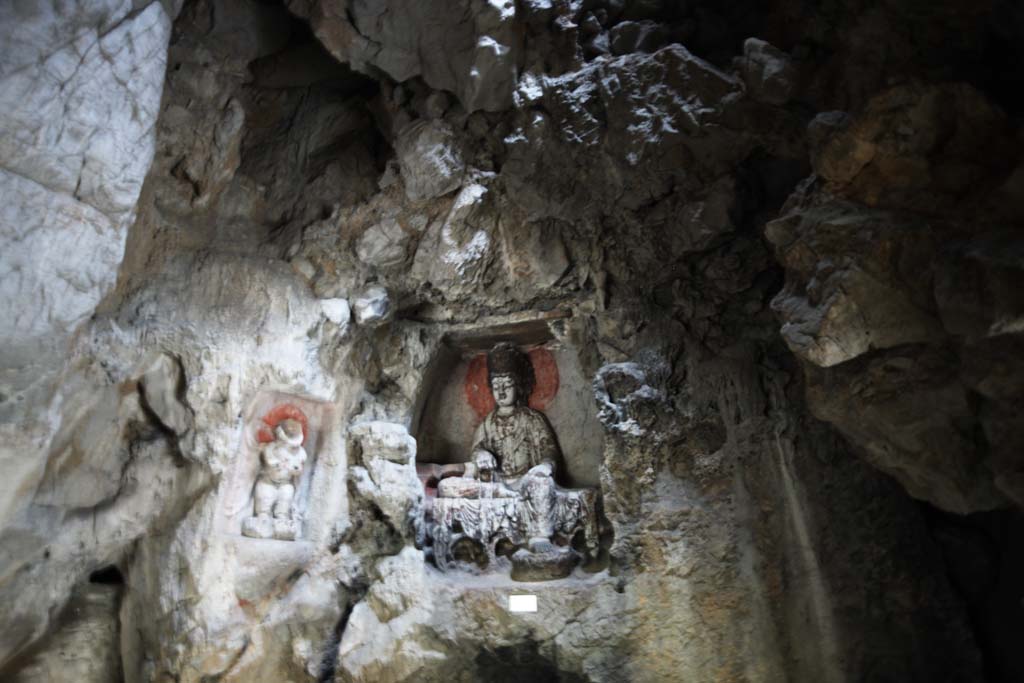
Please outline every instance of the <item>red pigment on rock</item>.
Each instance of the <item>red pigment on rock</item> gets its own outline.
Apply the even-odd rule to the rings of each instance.
[[[534,348],[528,352],[534,372],[535,383],[527,404],[532,408],[543,411],[557,393],[559,388],[559,376],[557,364],[551,352],[543,348]],[[468,364],[464,386],[467,401],[477,415],[481,420],[494,409],[495,403],[488,382],[486,354],[481,353],[474,357]]]
[[[261,427],[257,433],[257,439],[259,443],[269,443],[275,440],[273,432],[274,428],[282,421],[286,419],[295,419],[301,423],[303,435],[303,443],[305,443],[308,433],[308,420],[305,414],[296,406],[292,404],[282,404],[275,407],[264,416],[261,420],[267,427]]]

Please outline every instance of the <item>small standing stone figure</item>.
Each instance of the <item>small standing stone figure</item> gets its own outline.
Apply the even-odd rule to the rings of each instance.
[[[275,440],[264,445],[261,450],[261,469],[255,485],[254,498],[254,515],[244,520],[242,528],[243,535],[256,538],[274,538],[280,540],[294,540],[297,536],[300,521],[294,507],[295,483],[301,474],[308,455],[303,447],[304,435],[301,421],[289,418],[278,423],[274,430]]]

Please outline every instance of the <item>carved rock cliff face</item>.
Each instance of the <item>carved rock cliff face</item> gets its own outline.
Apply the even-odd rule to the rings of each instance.
[[[710,2],[199,0],[148,3],[124,1],[35,8],[17,2],[0,9],[0,263],[6,324],[1,333],[0,678],[21,681],[678,681],[1020,681],[1021,507],[1024,503],[1024,329],[1020,83],[1024,18],[1014,3]],[[593,470],[602,501],[601,557],[564,580],[525,584],[500,573],[439,572],[430,560],[417,458],[427,451],[423,421],[458,411],[424,408],[485,340],[545,345],[568,357],[562,391],[578,403],[562,442],[588,445],[566,459]],[[243,537],[265,431],[275,415],[301,416],[308,460],[295,482],[296,541]],[[536,593],[538,614],[509,614],[506,596]]]

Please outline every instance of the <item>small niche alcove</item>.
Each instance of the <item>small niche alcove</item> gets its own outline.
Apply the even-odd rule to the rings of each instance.
[[[294,540],[303,541],[319,538],[329,531],[330,511],[324,509],[331,485],[319,464],[337,460],[337,435],[333,433],[333,411],[327,403],[300,395],[278,391],[261,391],[253,400],[245,414],[240,456],[234,462],[221,496],[218,531],[247,540],[242,529],[244,521],[253,515],[254,487],[261,470],[261,449],[275,439],[274,428],[282,419],[296,419],[302,426],[302,446],[306,453],[306,458],[293,482],[294,487],[293,502],[296,524]]]
[[[591,381],[583,373],[575,350],[557,342],[549,329],[547,320],[533,320],[457,331],[447,334],[427,372],[413,422],[413,435],[417,441],[417,463],[452,464],[469,461],[474,432],[485,416],[491,401],[487,381],[486,352],[500,341],[514,342],[521,350],[529,353],[534,367],[535,385],[529,404],[545,414],[557,436],[563,460],[557,479],[561,485],[574,488],[597,488],[599,484],[599,466],[602,459],[603,436],[596,414]]]

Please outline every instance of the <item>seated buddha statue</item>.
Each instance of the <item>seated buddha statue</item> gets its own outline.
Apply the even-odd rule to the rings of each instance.
[[[462,477],[450,477],[439,482],[437,496],[470,498],[487,497],[517,497],[523,502],[522,509],[530,551],[543,552],[551,549],[555,523],[556,487],[554,479],[561,456],[556,436],[544,414],[527,406],[526,402],[532,390],[533,372],[529,357],[517,349],[514,344],[503,342],[495,346],[487,355],[488,381],[496,406],[477,428],[472,442],[470,462],[465,463]]]

